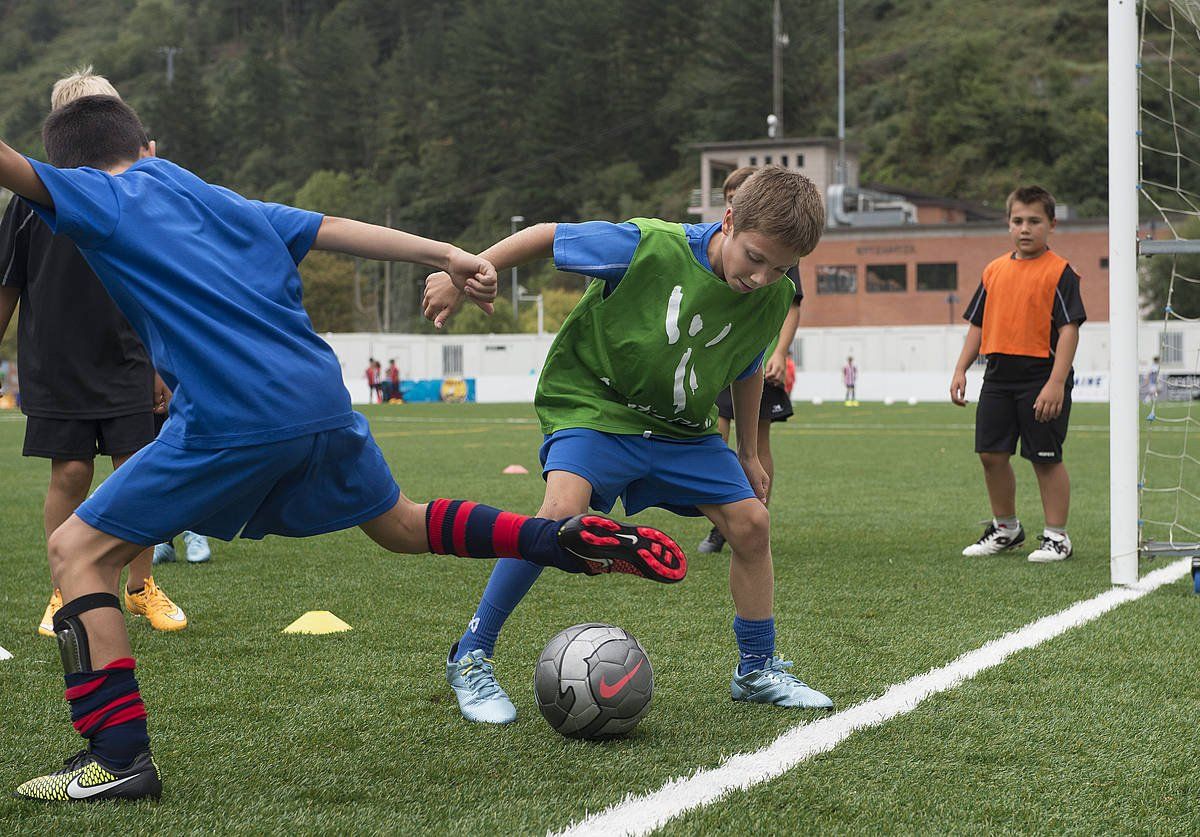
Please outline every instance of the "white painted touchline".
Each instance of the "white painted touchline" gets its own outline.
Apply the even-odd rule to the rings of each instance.
[[[822,719],[789,730],[771,744],[755,752],[732,756],[716,768],[700,770],[690,776],[673,779],[653,793],[630,797],[609,808],[589,816],[555,835],[559,837],[590,835],[644,835],[689,810],[709,804],[731,791],[748,788],[779,776],[809,758],[831,750],[857,730],[875,726],[913,710],[928,697],[954,687],[981,672],[999,664],[1018,651],[1031,648],[1098,617],[1121,604],[1136,600],[1163,585],[1179,580],[1190,572],[1191,558],[1185,558],[1148,574],[1136,585],[1114,588],[1033,622],[965,654],[947,664],[889,688],[885,694]]]
[[[2,647],[0,647],[0,660],[5,660],[10,659],[14,656],[12,654]]]

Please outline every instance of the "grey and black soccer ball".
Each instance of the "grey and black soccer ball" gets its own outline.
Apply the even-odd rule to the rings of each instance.
[[[572,738],[601,739],[624,735],[633,729],[649,709],[653,691],[653,674],[648,656],[638,640],[621,628],[601,623],[585,623],[566,628],[549,641],[539,658],[534,675],[534,690],[538,707],[551,727],[563,735]]]

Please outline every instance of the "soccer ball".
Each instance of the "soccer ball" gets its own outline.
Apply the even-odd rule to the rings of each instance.
[[[653,689],[653,674],[648,656],[638,641],[621,628],[599,623],[585,623],[566,628],[549,641],[538,660],[534,675],[534,692],[539,709],[551,727],[566,737],[592,739],[608,738],[629,733],[649,710]]]

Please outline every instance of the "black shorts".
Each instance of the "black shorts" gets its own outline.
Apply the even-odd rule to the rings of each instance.
[[[783,422],[793,415],[794,411],[790,397],[784,389],[768,382],[764,382],[759,415],[760,420],[768,420],[772,422]],[[728,387],[717,395],[716,403],[720,417],[729,420],[733,420],[732,389]]]
[[[31,416],[27,418],[23,456],[65,460],[93,460],[96,455],[119,456],[136,452],[155,438],[155,426],[152,412],[148,412],[105,419],[57,419]]]
[[[1071,405],[1072,384],[1066,385],[1061,415],[1049,422],[1038,422],[1034,414],[1034,404],[1046,381],[1042,379],[1027,381],[988,381],[985,377],[976,412],[976,452],[1015,453],[1018,437],[1021,443],[1021,456],[1035,463],[1057,463],[1063,461],[1063,444],[1066,439]]]

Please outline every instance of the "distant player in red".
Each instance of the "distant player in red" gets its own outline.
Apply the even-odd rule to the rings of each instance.
[[[843,368],[842,372],[845,391],[845,404],[848,406],[857,406],[856,387],[858,373],[858,369],[854,362],[853,356],[847,358],[847,362]]]

